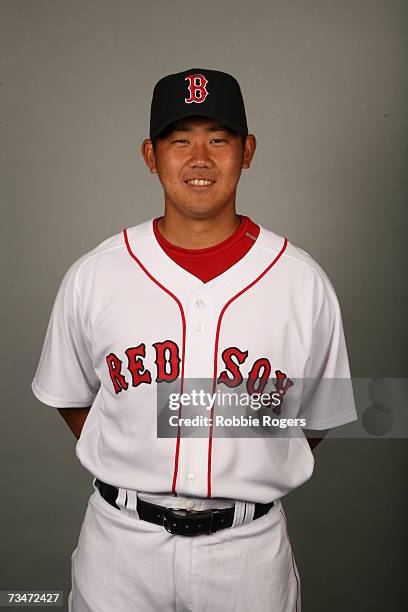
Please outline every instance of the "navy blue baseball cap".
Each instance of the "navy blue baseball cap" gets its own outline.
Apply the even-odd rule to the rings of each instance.
[[[218,120],[239,134],[246,136],[248,131],[244,102],[239,84],[233,76],[224,72],[200,68],[193,68],[188,70],[163,77],[155,85],[151,104],[150,125],[150,139],[154,139],[167,127],[173,122],[186,117],[198,115]]]

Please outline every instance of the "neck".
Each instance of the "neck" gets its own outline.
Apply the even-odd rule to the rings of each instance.
[[[234,208],[230,210],[224,210],[218,211],[212,215],[201,219],[187,217],[175,209],[166,208],[163,217],[161,217],[158,223],[158,228],[161,234],[171,243],[182,248],[193,249],[205,248],[213,246],[225,240],[234,233],[240,223],[240,219]]]

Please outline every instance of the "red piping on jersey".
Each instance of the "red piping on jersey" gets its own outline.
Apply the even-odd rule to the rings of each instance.
[[[124,227],[123,232],[124,238],[129,255],[133,258],[147,276],[164,291],[175,300],[179,308],[182,322],[182,348],[181,371],[180,393],[183,394],[184,376],[185,352],[186,332],[186,322],[183,307],[180,301],[170,290],[165,287],[150,273],[136,256],[131,249],[127,234],[127,229]],[[172,493],[177,497],[176,486],[179,461],[180,439],[180,425],[178,425],[178,429],[175,453],[172,487]],[[181,408],[179,406],[179,420],[180,418],[180,412]]]
[[[222,318],[226,310],[230,304],[259,281],[273,266],[279,259],[285,250],[288,242],[285,236],[283,245],[280,251],[274,259],[265,269],[261,274],[228,301],[221,310],[218,320],[216,331],[214,354],[214,359],[213,382],[212,392],[214,395],[217,382],[217,363],[219,339]],[[207,497],[211,499],[211,479],[212,457],[212,440],[214,411],[214,404],[211,409],[211,422],[209,435],[208,454],[207,486]]]

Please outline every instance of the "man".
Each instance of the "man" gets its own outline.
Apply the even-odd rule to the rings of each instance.
[[[322,438],[307,439],[296,421],[293,435],[277,435],[275,426],[218,436],[214,424],[224,408],[211,399],[200,435],[183,435],[181,398],[191,380],[209,380],[213,399],[218,391],[244,389],[250,399],[262,394],[273,380],[263,415],[301,421],[305,429],[324,431],[357,418],[352,394],[328,397],[322,381],[350,377],[340,310],[334,289],[323,269],[305,252],[236,210],[236,189],[242,170],[250,167],[256,148],[255,135],[249,134],[240,86],[230,74],[206,69],[193,69],[166,76],[155,85],[151,108],[150,137],[142,143],[142,154],[151,173],[157,174],[164,190],[164,214],[118,233],[78,259],[66,273],[58,290],[32,390],[43,403],[57,407],[78,439],[76,453],[83,466],[94,476],[93,489],[72,561],[72,586],[68,608],[74,612],[114,612],[180,610],[299,612],[301,603],[299,574],[287,534],[286,520],[281,498],[312,476],[314,461],[311,449]],[[169,414],[158,399],[159,388],[178,390],[179,403],[174,435],[160,435],[159,417]]]

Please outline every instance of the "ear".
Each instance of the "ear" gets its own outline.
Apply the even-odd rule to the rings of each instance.
[[[153,147],[153,142],[149,139],[145,139],[142,144],[141,148],[141,152],[145,162],[151,173],[157,173],[156,159]]]
[[[255,135],[251,134],[247,134],[244,146],[242,160],[242,168],[247,170],[250,166],[256,149],[257,143]]]

